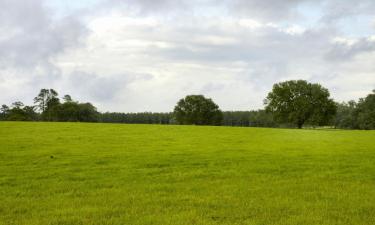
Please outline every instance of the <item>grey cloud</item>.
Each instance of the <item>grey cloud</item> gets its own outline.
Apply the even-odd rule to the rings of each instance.
[[[320,10],[322,13],[320,22],[323,24],[329,23],[333,23],[342,18],[360,15],[372,15],[375,10],[375,2],[372,0],[361,0],[354,2],[351,0],[260,0],[172,0],[106,0],[104,4],[105,8],[117,8],[121,6],[126,8],[128,13],[147,15],[163,15],[161,16],[174,15],[180,16],[182,15],[189,16],[194,12],[205,12],[209,15],[213,11],[219,11],[219,15],[226,13],[235,17],[254,18],[260,20],[273,22],[286,21],[300,22],[305,19],[301,6],[311,7],[312,6]]]
[[[120,4],[133,12],[143,14],[172,14],[183,15],[187,12],[201,11],[208,13],[208,14],[218,9],[221,9],[222,13],[227,13],[233,16],[247,17],[261,19],[271,20],[288,19],[300,17],[298,10],[298,6],[304,3],[309,2],[317,3],[322,0],[264,0],[261,1],[257,0],[107,0],[104,4],[108,7],[116,7]]]
[[[54,18],[52,13],[49,9],[45,7],[45,1],[39,0],[30,1],[28,0],[0,0],[0,28],[2,35],[0,38],[0,67],[7,67],[11,66],[19,68],[28,68],[32,69],[40,65],[49,64],[51,59],[55,56],[62,53],[68,48],[76,47],[81,43],[80,41],[87,32],[85,26],[75,17]]]
[[[54,88],[58,90],[62,87],[61,82],[63,76],[61,68],[55,65],[55,58],[63,53],[68,49],[72,49],[82,45],[88,32],[85,26],[80,20],[81,18],[74,16],[56,17],[53,10],[46,6],[46,0],[0,0],[0,73],[4,75],[0,84],[1,89],[8,94],[3,103],[17,100],[21,100],[28,104],[32,104],[32,97],[35,96],[40,88]],[[15,100],[15,96],[22,97]]]
[[[261,1],[255,0],[228,0],[226,2],[230,10],[234,13],[240,14],[240,15],[252,18],[277,20],[284,19],[290,19],[295,18],[300,16],[298,12],[298,6],[304,3],[308,2],[312,2],[312,0],[265,0]],[[319,2],[318,0],[314,2]]]
[[[189,11],[192,7],[193,1],[177,0],[107,0],[100,4],[101,9],[108,9],[122,7],[129,13],[135,14],[150,15],[156,14],[167,15],[164,13],[171,14],[183,11]]]
[[[340,61],[347,60],[348,60],[360,54],[368,52],[372,52],[375,51],[375,41],[368,38],[361,38],[352,43],[353,44],[345,43],[335,43],[331,48],[326,54],[325,57],[330,60]]]
[[[272,22],[287,21],[298,23],[306,19],[304,15],[309,8],[313,10],[319,10],[320,13],[315,12],[316,16],[320,16],[320,19],[317,21],[320,25],[325,26],[329,24],[334,24],[340,21],[341,19],[350,18],[361,16],[369,16],[374,18],[375,5],[375,1],[371,0],[360,0],[356,1],[348,0],[265,0],[261,1],[255,0],[229,0],[224,2],[226,2],[227,6],[231,11],[231,15],[239,15],[243,17],[255,18]],[[217,1],[221,2],[223,1],[219,0]]]
[[[371,0],[363,0],[355,1],[355,2],[351,0],[331,0],[327,1],[322,2],[324,14],[322,21],[326,23],[329,22],[334,22],[338,20],[343,18],[356,16],[363,15],[368,15],[372,16],[374,15],[375,7],[375,1]]]
[[[167,48],[160,48],[156,46],[147,48],[148,54],[160,56],[170,59],[184,61],[188,61],[210,63],[231,63],[241,61],[249,63],[262,62],[266,61],[273,65],[276,62],[287,64],[293,59],[309,59],[313,56],[322,54],[330,45],[330,39],[334,37],[335,33],[333,30],[322,29],[314,30],[308,30],[302,34],[298,35],[289,34],[274,27],[269,27],[259,28],[253,31],[243,27],[236,27],[229,31],[221,28],[219,22],[216,27],[209,30],[196,26],[194,33],[188,28],[185,30],[180,30],[176,34],[172,33],[155,37],[169,43],[173,43],[173,47]],[[195,42],[194,40],[204,39],[206,35],[212,37],[233,39],[233,42],[225,43],[218,45],[207,43]],[[190,37],[182,40],[181,37]]]

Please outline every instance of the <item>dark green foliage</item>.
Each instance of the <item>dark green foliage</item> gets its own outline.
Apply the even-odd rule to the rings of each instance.
[[[3,104],[0,109],[0,121],[4,121],[7,120],[7,117],[9,113],[9,109],[10,110],[8,106],[4,104]]]
[[[53,89],[41,89],[38,95],[34,99],[34,103],[36,104],[36,108],[41,112],[41,116],[42,120],[49,121],[56,121],[57,114],[56,109],[60,104],[60,100],[58,98],[58,93]]]
[[[227,112],[223,112],[223,125],[226,126],[237,126],[246,127],[250,126],[250,118],[253,112],[251,111],[225,111]]]
[[[35,111],[35,107],[33,106],[25,106],[23,109],[24,113],[25,112],[27,122],[28,121],[35,121],[39,120],[39,116],[37,112]]]
[[[62,105],[57,97],[49,98],[49,102],[43,103],[44,107],[38,106],[24,106],[22,102],[17,102],[13,103],[11,107],[4,105],[0,108],[0,121],[8,120],[9,121],[36,121],[40,120],[45,121],[83,122],[98,122],[100,114],[98,113],[96,108],[90,103],[81,103],[75,102],[70,99],[70,101],[65,101]],[[35,108],[44,109],[44,111],[40,113],[35,112]]]
[[[276,120],[283,123],[294,123],[299,129],[306,123],[313,125],[324,125],[328,124],[335,114],[336,110],[336,105],[330,97],[329,91],[321,86],[320,84],[315,84],[309,83],[303,80],[293,80],[289,81],[283,82],[274,85],[272,90],[268,95],[265,101],[267,111],[272,112]]]
[[[43,111],[41,115],[42,115],[42,119],[46,121],[58,121],[57,116],[58,118],[58,108],[61,104],[60,105],[60,101],[57,97],[53,97],[48,100],[45,110]]]
[[[36,106],[42,113],[46,111],[49,105],[51,107],[56,101],[58,94],[54,89],[41,89],[40,92],[37,97],[34,98],[34,103],[38,104]]]
[[[278,127],[280,126],[274,119],[272,114],[264,110],[259,110],[257,111],[252,111],[251,115],[250,116],[250,126],[253,127]]]
[[[2,120],[17,121],[33,121],[38,120],[38,114],[34,111],[34,107],[32,106],[25,106],[22,102],[16,101],[18,102],[14,102],[10,108],[4,104],[1,109],[1,114]]]
[[[375,89],[372,94],[370,94],[364,99],[360,99],[357,105],[356,114],[357,114],[358,126],[361,129],[367,129],[365,130],[371,129],[375,129]]]
[[[64,95],[63,99],[65,103],[66,102],[73,102],[73,101],[70,95]]]
[[[99,118],[99,114],[94,106],[90,103],[80,103],[71,101],[67,101],[66,103],[60,104],[53,109],[54,121],[69,122],[97,122]]]
[[[299,80],[279,83],[274,85],[273,91],[266,98],[266,110],[242,111],[231,111],[221,112],[219,108],[211,99],[207,99],[201,95],[191,95],[179,101],[174,112],[158,113],[149,112],[133,113],[99,113],[91,103],[80,103],[73,100],[70,95],[64,95],[62,104],[57,93],[54,89],[42,89],[35,99],[36,106],[24,106],[22,102],[15,102],[9,107],[3,104],[0,109],[0,121],[10,120],[15,121],[55,121],[78,122],[93,122],[143,124],[181,124],[214,125],[251,127],[300,127],[304,124],[314,126],[328,125],[344,129],[375,129],[375,91],[357,102],[353,101],[346,103],[335,103],[330,99],[328,90],[317,84],[312,84]],[[39,113],[34,110],[38,109]]]
[[[85,122],[97,122],[99,117],[99,114],[94,106],[90,103],[82,103],[78,104],[78,106],[79,111],[78,112],[78,121]]]
[[[100,122],[111,123],[118,123],[139,124],[173,124],[174,122],[173,117],[173,113],[154,113],[150,112],[134,113],[115,113],[105,112],[107,113],[102,113],[100,116]]]
[[[24,106],[23,103],[18,101],[19,102],[14,102],[11,107],[9,111],[7,116],[7,120],[12,121],[25,121],[27,120],[27,116],[25,111],[23,109]]]
[[[173,113],[154,113],[150,112],[132,113],[113,113],[107,112],[100,115],[100,122],[109,123],[115,123],[138,124],[176,124]],[[257,111],[224,111],[222,125],[227,126],[258,127],[278,127],[278,125],[273,119],[271,114],[266,112],[263,110],[259,110]]]
[[[180,100],[177,104],[174,109],[174,113],[177,123],[179,124],[192,125],[190,124],[199,125],[221,125],[222,123],[223,117],[222,113],[217,104],[214,103],[211,98],[206,98],[202,95],[189,95],[184,98]]]
[[[337,110],[334,122],[335,127],[339,128],[348,129],[359,129],[358,125],[356,109],[357,105],[358,104],[354,101],[350,101],[347,103],[338,103],[337,106]]]
[[[58,93],[52,89],[42,89],[38,95],[38,96],[34,98],[34,102],[38,104],[36,106],[41,112],[41,119],[44,121],[55,121],[86,122],[97,122],[99,118],[99,114],[94,106],[90,103],[80,103],[73,101],[70,95],[66,95],[63,97],[64,103],[61,103],[58,97]]]
[[[79,118],[79,108],[78,103],[74,102],[66,102],[64,103],[59,105],[56,111],[57,111],[57,115],[58,121],[73,122],[77,122],[79,121],[78,116]]]
[[[227,111],[223,112],[223,126],[227,126],[256,127],[278,127],[278,125],[273,119],[273,118],[272,114],[267,112],[264,110],[257,110],[255,111]]]
[[[339,128],[348,129],[363,129],[367,130],[371,129],[375,129],[375,90],[373,93],[368,95],[366,98],[361,98],[357,103],[354,101],[349,101],[348,103],[344,103],[338,104],[338,108],[335,120],[335,127]]]

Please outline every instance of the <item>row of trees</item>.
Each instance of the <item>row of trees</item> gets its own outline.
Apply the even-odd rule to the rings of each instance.
[[[174,119],[173,113],[154,113],[150,112],[136,113],[121,113],[111,112],[108,112],[100,114],[100,118],[99,120],[100,122],[109,123],[117,123],[138,124],[176,124],[175,120]]]
[[[13,103],[10,107],[6,105],[2,105],[0,109],[0,120],[21,121],[31,121],[38,120],[39,115],[36,113],[33,106],[26,106],[21,102],[18,101]]]
[[[245,127],[249,126],[254,127],[280,127],[281,125],[276,122],[273,118],[272,114],[263,110],[256,110],[252,111],[227,111],[223,112],[223,120],[222,124],[226,126],[240,126]]]
[[[134,113],[115,113],[108,112],[100,114],[99,122],[110,123],[116,123],[139,124],[180,124],[176,119],[174,113],[154,113],[150,112]],[[221,123],[216,125],[230,126],[253,127],[279,127],[279,125],[273,120],[272,115],[264,110],[258,110],[256,111],[226,111],[222,112],[222,118]]]
[[[43,121],[99,122],[116,123],[161,124],[180,124],[242,126],[265,127],[296,127],[301,128],[305,126],[329,126],[347,129],[375,129],[375,91],[357,102],[353,101],[346,103],[337,103],[331,98],[328,90],[319,84],[313,84],[303,80],[293,80],[275,84],[265,100],[265,109],[253,111],[230,111],[222,112],[217,104],[202,95],[189,95],[177,102],[173,112],[165,113],[154,113],[150,112],[138,113],[99,113],[91,103],[80,103],[74,100],[67,94],[60,100],[56,91],[52,89],[42,89],[34,99],[35,106],[26,106],[21,102],[15,102],[11,106],[3,105],[0,109],[0,120]]]

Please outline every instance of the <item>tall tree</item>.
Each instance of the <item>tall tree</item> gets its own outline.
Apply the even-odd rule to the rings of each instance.
[[[37,104],[37,108],[42,112],[44,112],[47,104],[47,99],[49,91],[48,89],[41,89],[38,95],[34,99],[34,103]]]
[[[45,120],[50,121],[58,121],[58,112],[60,104],[60,99],[54,96],[52,96],[47,102],[47,106],[45,110],[42,114],[42,118]]]
[[[60,103],[60,101],[58,97],[57,98],[58,94],[54,89],[41,89],[37,97],[34,98],[34,103],[36,104],[36,108],[41,112],[41,117],[43,120],[52,121],[57,120],[56,115],[56,108]]]
[[[206,125],[221,125],[223,118],[222,112],[219,108],[218,105],[213,102],[211,98],[206,98],[202,95],[189,95],[184,98],[180,100],[177,104],[174,109],[174,113],[176,120],[179,124],[185,124]]]
[[[43,113],[47,110],[48,104],[51,101],[55,101],[56,103],[56,99],[58,95],[58,93],[53,89],[41,89],[38,95],[34,99],[34,103],[37,104],[37,108]]]
[[[330,97],[330,92],[319,84],[313,84],[303,80],[292,80],[275,84],[265,100],[266,108],[267,111],[272,112],[277,121],[287,123],[293,123],[300,129],[307,122],[313,125],[325,125],[332,119],[336,112],[336,104]]]

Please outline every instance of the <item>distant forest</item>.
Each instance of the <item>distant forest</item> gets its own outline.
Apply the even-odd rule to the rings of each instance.
[[[45,121],[68,122],[92,122],[138,124],[183,124],[231,126],[246,127],[316,127],[325,126],[342,129],[375,129],[375,90],[367,96],[356,101],[337,103],[330,99],[328,90],[317,84],[310,84],[305,81],[287,81],[275,85],[265,100],[265,109],[249,111],[221,111],[213,101],[201,95],[190,95],[179,101],[172,112],[159,113],[153,112],[131,113],[109,112],[99,113],[93,104],[74,101],[70,95],[65,95],[60,99],[57,92],[52,89],[42,89],[34,99],[34,105],[26,106],[21,102],[15,102],[10,105],[2,105],[0,109],[0,121]]]

